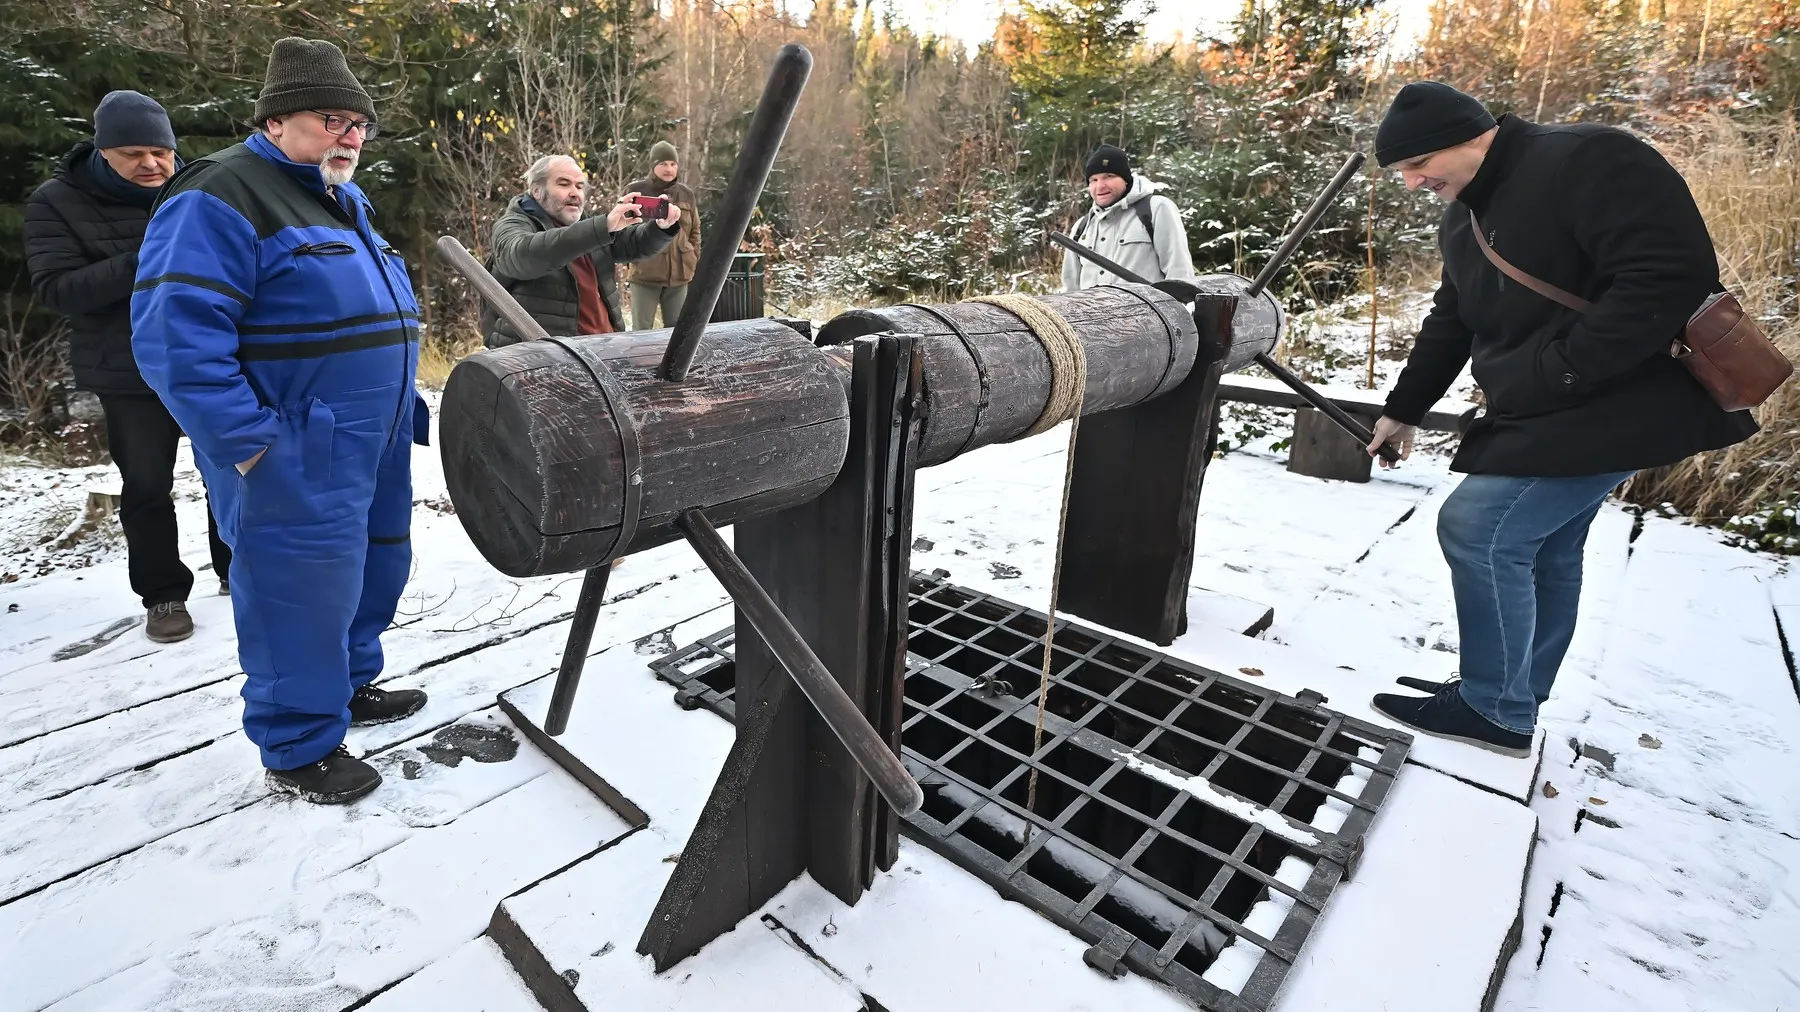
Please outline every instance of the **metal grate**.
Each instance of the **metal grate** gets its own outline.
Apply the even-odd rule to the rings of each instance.
[[[1333,889],[1354,870],[1364,837],[1406,755],[1411,737],[1327,710],[1314,693],[1292,698],[1125,642],[1095,629],[1058,621],[1041,749],[1032,751],[1045,616],[1006,601],[914,574],[902,757],[926,791],[925,809],[902,823],[906,833],[990,883],[1003,895],[1029,904],[1091,944],[1086,962],[1115,976],[1127,966],[1218,1012],[1260,1012],[1268,1008]],[[733,715],[732,631],[728,628],[651,664],[660,677],[676,685],[680,705]],[[1035,805],[1027,809],[1029,773],[1038,769]]]

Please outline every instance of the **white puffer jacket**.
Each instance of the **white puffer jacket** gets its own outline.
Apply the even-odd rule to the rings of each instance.
[[[1152,282],[1169,279],[1191,279],[1195,277],[1185,230],[1174,202],[1152,192],[1150,179],[1134,172],[1131,186],[1122,200],[1105,209],[1094,206],[1071,227],[1071,236],[1079,230],[1078,242]],[[1074,291],[1116,282],[1119,278],[1071,251],[1065,250],[1062,273],[1063,290]],[[1148,200],[1155,230],[1154,239],[1145,229],[1133,205]]]

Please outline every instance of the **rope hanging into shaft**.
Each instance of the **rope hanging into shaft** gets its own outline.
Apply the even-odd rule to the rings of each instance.
[[[1021,318],[1044,348],[1051,363],[1051,391],[1041,416],[1019,439],[1043,432],[1063,421],[1072,420],[1065,460],[1065,469],[1059,513],[1054,564],[1042,651],[1042,661],[1026,803],[1026,813],[1035,814],[1039,768],[1037,757],[1042,748],[1066,530],[1077,443],[1086,378],[1085,349],[1068,321],[1044,303],[1023,294],[1005,294],[979,297],[968,301],[995,304]],[[1023,843],[1029,847],[1033,822],[1026,818]]]
[[[1019,294],[1002,294],[974,298],[966,301],[996,305],[1020,318],[1045,350],[1051,364],[1051,388],[1043,412],[1030,428],[1017,438],[1026,438],[1043,432],[1066,420],[1079,417],[1087,376],[1084,346],[1068,321],[1048,305],[1030,296]]]

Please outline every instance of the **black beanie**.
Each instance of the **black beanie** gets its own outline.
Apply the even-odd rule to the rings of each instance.
[[[94,144],[96,148],[144,147],[175,149],[176,141],[167,113],[158,102],[133,90],[116,90],[106,95],[96,108],[94,115]]]
[[[1113,145],[1101,144],[1094,149],[1085,162],[1085,178],[1090,178],[1096,174],[1109,173],[1120,177],[1129,185],[1131,181],[1131,169],[1129,157],[1125,151]]]
[[[1434,80],[1409,84],[1400,90],[1378,128],[1376,136],[1376,159],[1384,169],[1396,162],[1456,146],[1473,139],[1496,126],[1496,120],[1478,99]]]
[[[322,110],[341,109],[351,111],[373,120],[375,112],[371,99],[349,70],[343,52],[330,41],[311,41],[296,37],[287,37],[276,41],[268,61],[264,84],[254,110],[254,123],[261,125],[271,118],[311,109]]]

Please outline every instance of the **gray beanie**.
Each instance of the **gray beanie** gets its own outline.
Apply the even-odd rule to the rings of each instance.
[[[94,143],[96,148],[147,147],[174,149],[177,143],[167,114],[161,104],[134,90],[115,90],[105,96],[94,111]]]
[[[296,37],[285,37],[275,43],[268,62],[264,85],[255,107],[254,122],[261,125],[271,118],[310,109],[344,109],[374,120],[375,112],[371,99],[351,73],[342,50],[329,41],[311,41]]]
[[[672,143],[666,140],[660,140],[650,149],[649,158],[650,164],[653,166],[665,161],[678,161],[676,149]]]

